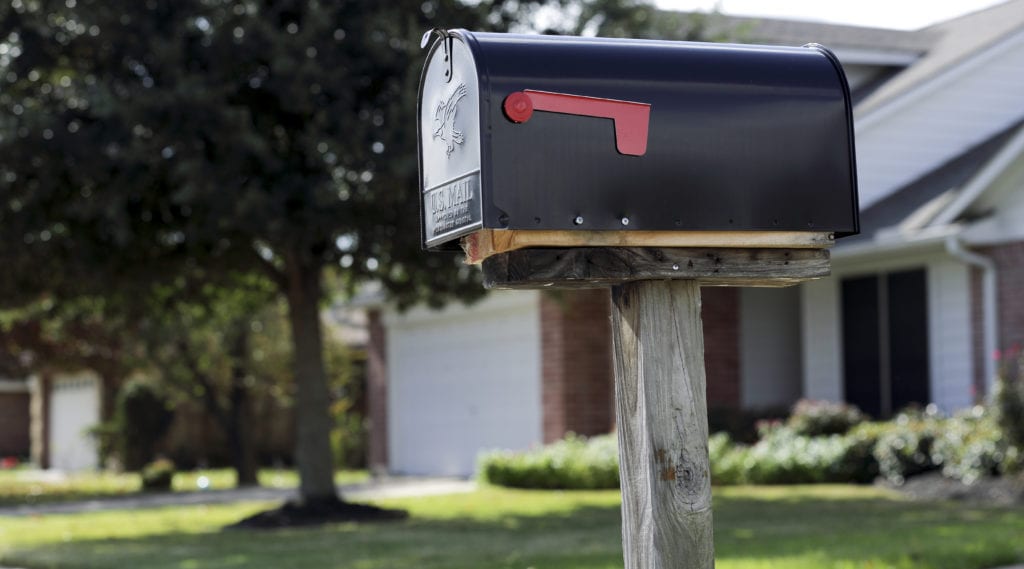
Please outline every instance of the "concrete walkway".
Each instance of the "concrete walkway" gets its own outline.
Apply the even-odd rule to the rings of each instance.
[[[17,517],[50,514],[68,514],[99,511],[141,509],[174,506],[224,504],[251,501],[284,501],[297,497],[297,489],[255,487],[242,489],[160,493],[103,498],[81,501],[34,505],[8,506],[0,507],[0,516]],[[440,478],[387,477],[373,480],[363,483],[342,486],[338,489],[344,497],[353,501],[436,495],[470,492],[476,488],[475,482],[460,479]]]

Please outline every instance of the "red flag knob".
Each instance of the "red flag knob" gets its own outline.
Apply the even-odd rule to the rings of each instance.
[[[532,115],[534,109],[532,100],[529,95],[521,91],[510,93],[505,99],[503,105],[504,111],[507,117],[514,123],[521,123],[527,121]]]

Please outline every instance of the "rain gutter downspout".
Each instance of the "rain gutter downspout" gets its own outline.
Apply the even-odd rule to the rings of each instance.
[[[946,250],[950,255],[967,264],[982,269],[983,338],[984,362],[984,374],[985,398],[990,397],[992,393],[996,374],[996,364],[995,355],[998,349],[997,270],[996,263],[990,258],[968,250],[964,246],[958,235],[950,235],[945,239]]]

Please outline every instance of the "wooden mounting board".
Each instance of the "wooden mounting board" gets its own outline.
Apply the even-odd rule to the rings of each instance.
[[[482,229],[463,238],[462,242],[467,264],[477,264],[494,255],[521,249],[547,247],[646,247],[679,248],[747,248],[826,249],[832,247],[836,241],[832,232],[766,231],[571,231]]]
[[[555,248],[521,249],[493,255],[481,262],[485,289],[595,288],[642,280],[695,280],[705,286],[783,287],[830,275],[830,255],[828,250],[819,249],[619,247],[586,247],[582,248]]]

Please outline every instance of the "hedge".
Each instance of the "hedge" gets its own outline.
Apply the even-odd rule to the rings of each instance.
[[[906,412],[887,422],[865,422],[857,409],[841,405],[804,405],[787,421],[760,424],[758,441],[752,445],[736,444],[727,433],[716,433],[708,439],[712,482],[717,485],[756,484],[869,483],[881,476],[898,485],[911,476],[938,470],[944,475],[970,484],[981,477],[1019,472],[1023,453],[1009,441],[999,426],[998,414],[981,406],[948,418],[933,412]],[[572,434],[564,440],[525,452],[489,452],[479,458],[479,471],[482,481],[502,486],[549,489],[586,489],[619,487],[617,445],[613,434],[586,439]]]

